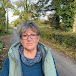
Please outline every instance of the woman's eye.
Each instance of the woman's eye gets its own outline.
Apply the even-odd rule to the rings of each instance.
[[[32,34],[31,36],[36,36],[36,34]]]
[[[28,35],[23,35],[25,37]]]

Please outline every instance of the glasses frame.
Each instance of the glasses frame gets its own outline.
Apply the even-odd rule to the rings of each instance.
[[[20,36],[23,37],[21,38],[27,40],[30,36],[31,39],[35,39],[38,35],[39,36],[38,34],[33,34],[29,35],[24,35]]]

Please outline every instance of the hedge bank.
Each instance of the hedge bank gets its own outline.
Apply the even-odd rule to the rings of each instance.
[[[3,46],[3,42],[4,41],[0,40],[0,54],[2,52]]]
[[[71,47],[75,49],[76,51],[76,33],[67,32],[55,31],[54,29],[54,31],[48,28],[40,28],[40,32],[42,33],[40,33],[42,38],[49,40],[54,43],[59,43],[61,45],[65,45],[67,47]]]

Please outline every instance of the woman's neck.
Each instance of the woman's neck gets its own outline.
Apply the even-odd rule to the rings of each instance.
[[[30,59],[34,59],[36,55],[37,51],[37,49],[32,50],[34,51],[29,51],[25,49],[23,51],[24,56]]]

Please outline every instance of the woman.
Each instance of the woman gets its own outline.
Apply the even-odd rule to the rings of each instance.
[[[40,42],[39,43],[40,35],[40,31],[38,26],[33,22],[29,22],[31,21],[27,22],[26,22],[21,25],[19,33],[20,38],[20,42],[18,42],[12,45],[9,50],[8,55],[8,57],[7,57],[5,62],[4,65],[3,69],[1,73],[1,76],[58,76],[54,62],[54,61],[50,52],[50,49]]]

